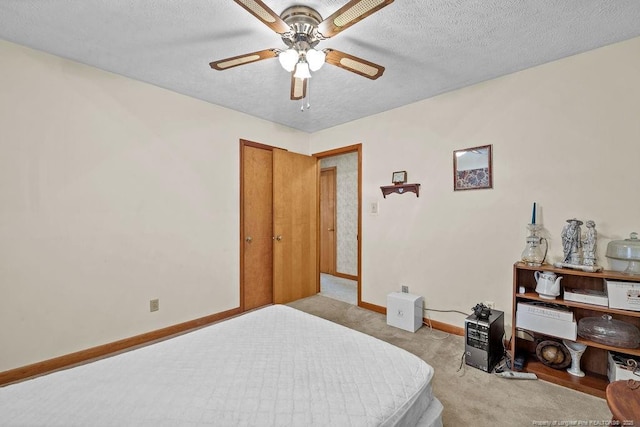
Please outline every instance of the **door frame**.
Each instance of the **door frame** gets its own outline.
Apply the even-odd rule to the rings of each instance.
[[[362,264],[361,260],[362,246],[362,143],[351,145],[312,154],[312,156],[318,158],[318,160],[325,158],[356,152],[358,153],[358,164],[357,168],[358,172],[357,180],[358,190],[357,189],[358,206],[357,235],[358,233],[357,244],[357,305],[362,307],[361,283],[362,273],[361,275]],[[318,210],[321,208],[318,204]]]

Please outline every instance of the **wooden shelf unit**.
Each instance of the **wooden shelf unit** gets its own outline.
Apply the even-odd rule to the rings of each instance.
[[[535,355],[536,342],[518,336],[519,330],[516,326],[516,310],[518,302],[531,302],[538,301],[555,304],[569,308],[573,313],[576,322],[585,317],[598,317],[608,313],[615,319],[630,323],[640,328],[640,312],[609,308],[610,307],[563,300],[564,288],[572,288],[598,290],[605,290],[605,279],[640,283],[640,276],[632,276],[608,270],[594,273],[564,268],[556,268],[550,265],[536,267],[516,262],[513,271],[513,295],[511,356],[513,364],[516,353],[526,355],[524,370],[536,374],[540,379],[603,398],[605,398],[605,391],[609,382],[607,376],[607,362],[608,350],[640,357],[640,347],[635,349],[614,347],[598,343],[578,337],[576,341],[589,346],[581,358],[581,368],[586,374],[584,378],[576,377],[567,373],[565,368],[560,370],[551,368],[538,361]],[[551,271],[562,277],[561,284],[561,294],[554,300],[541,298],[535,291],[536,284],[534,276],[534,271]],[[531,334],[536,339],[551,339],[561,342],[562,339],[527,330],[525,335]],[[520,287],[524,287],[525,292],[519,292]]]

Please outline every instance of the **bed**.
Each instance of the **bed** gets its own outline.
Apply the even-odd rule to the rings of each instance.
[[[174,426],[178,425],[263,426],[442,426],[442,405],[432,393],[433,368],[416,356],[383,341],[284,305],[273,305],[163,341],[90,363],[0,388],[0,426]]]

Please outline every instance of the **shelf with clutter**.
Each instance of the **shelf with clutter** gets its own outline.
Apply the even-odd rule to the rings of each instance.
[[[616,372],[609,361],[613,354],[626,356],[630,359],[640,359],[640,333],[636,332],[640,326],[640,311],[621,308],[611,296],[626,292],[612,289],[617,288],[640,290],[640,276],[630,276],[623,273],[609,270],[591,272],[555,267],[549,264],[531,266],[519,261],[514,266],[511,358],[525,355],[525,371],[535,373],[541,379],[603,398],[609,381],[622,378],[612,377]],[[576,343],[581,352],[577,363],[570,359],[570,354],[556,355],[566,363],[560,368],[547,360],[541,360],[537,355],[541,342],[555,341],[567,347]],[[550,273],[541,288],[540,279],[536,280],[536,272]],[[607,305],[601,305],[602,301],[594,296],[608,293]],[[582,376],[571,374],[568,370],[573,365]],[[558,280],[563,284],[556,290],[555,284]],[[575,295],[579,295],[582,301],[574,301]],[[549,294],[559,293],[551,299]],[[590,322],[591,326],[585,326],[585,322]],[[570,292],[574,295],[567,299]],[[619,330],[621,324],[626,327]]]
[[[513,265],[513,301],[510,355],[512,366],[516,366],[516,359],[525,360],[523,370],[537,375],[540,379],[603,398],[609,382],[630,379],[640,365],[640,271],[636,271],[634,263],[640,260],[640,241],[633,233],[630,239],[609,242],[606,255],[610,262],[610,271],[598,265],[595,255],[597,236],[593,220],[584,222],[573,218],[567,220],[561,234],[563,257],[561,262],[547,263],[547,241],[538,235],[543,226],[536,224],[536,208],[535,203],[525,249],[520,260]],[[584,236],[580,227],[584,223],[587,229]]]

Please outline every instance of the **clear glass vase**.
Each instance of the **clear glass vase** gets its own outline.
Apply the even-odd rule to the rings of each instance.
[[[548,248],[546,239],[538,235],[543,226],[539,224],[528,224],[527,227],[529,231],[529,234],[526,239],[526,245],[521,258],[522,262],[523,262],[530,266],[541,266],[545,260]]]

